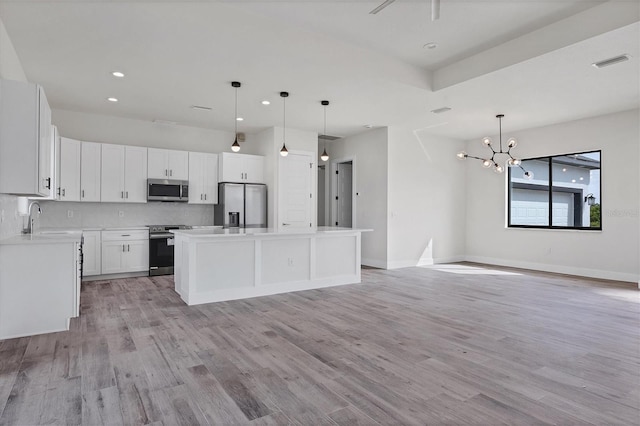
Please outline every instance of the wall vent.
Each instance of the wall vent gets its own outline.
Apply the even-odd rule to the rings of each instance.
[[[619,56],[593,63],[592,65],[597,68],[601,68],[609,66],[623,62],[627,61],[631,58],[628,54],[624,54]]]
[[[334,136],[321,134],[319,136],[318,134],[318,139],[319,139],[327,141],[331,141],[336,140],[342,138],[338,136]]]

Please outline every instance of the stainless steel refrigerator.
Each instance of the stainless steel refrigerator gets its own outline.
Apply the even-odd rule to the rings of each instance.
[[[226,228],[236,227],[259,228],[267,228],[267,188],[264,184],[220,183],[218,187],[218,204],[214,206],[214,225],[221,225]]]

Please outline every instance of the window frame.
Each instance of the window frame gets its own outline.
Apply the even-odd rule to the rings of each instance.
[[[547,159],[548,165],[549,182],[548,189],[548,205],[549,209],[548,220],[549,225],[533,225],[511,224],[511,200],[512,185],[511,176],[512,167],[507,167],[507,228],[524,229],[580,230],[589,231],[602,231],[603,219],[602,203],[603,198],[602,193],[602,149],[585,151],[528,158],[522,159],[522,161],[543,160]],[[600,159],[600,180],[599,184],[600,196],[600,227],[556,226],[552,225],[553,221],[553,159],[557,157],[561,157],[585,154],[595,153],[599,153]]]

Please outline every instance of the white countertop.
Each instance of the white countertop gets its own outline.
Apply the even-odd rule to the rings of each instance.
[[[11,245],[34,244],[50,244],[71,243],[80,242],[82,237],[82,230],[62,230],[58,231],[49,231],[39,232],[32,234],[20,234],[0,240],[0,245]]]
[[[342,233],[365,232],[372,231],[372,229],[346,228],[342,227],[317,227],[319,228],[302,229],[298,230],[294,229],[284,231],[272,228],[210,228],[186,230],[172,230],[170,231],[178,236],[190,238],[206,238],[229,237],[252,236],[274,236],[297,235],[307,235],[330,234]]]

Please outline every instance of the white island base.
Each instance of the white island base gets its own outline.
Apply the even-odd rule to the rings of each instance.
[[[367,230],[323,227],[316,230],[304,232],[280,232],[268,229],[240,229],[180,230],[172,231],[175,235],[175,290],[188,305],[192,305],[261,296],[361,282],[360,262],[361,258],[361,232]]]

